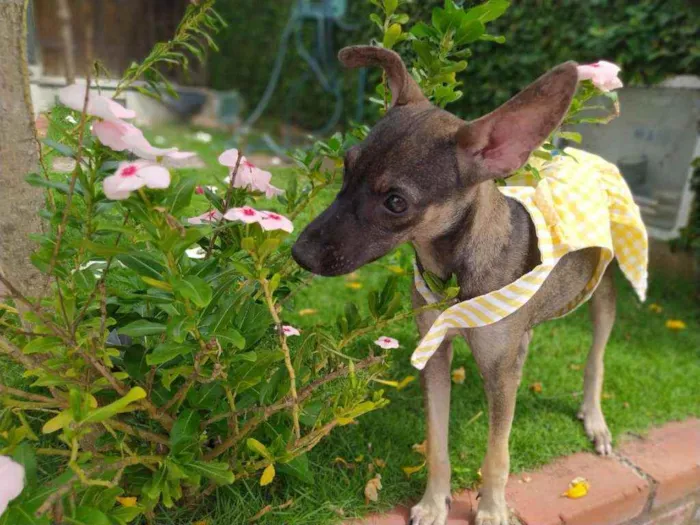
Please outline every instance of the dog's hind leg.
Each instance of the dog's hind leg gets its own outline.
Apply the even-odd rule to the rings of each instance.
[[[604,371],[603,355],[615,320],[616,298],[614,283],[614,265],[610,264],[606,270],[598,286],[590,300],[590,308],[593,325],[593,340],[585,371],[584,386],[584,398],[578,417],[583,421],[585,430],[589,438],[593,441],[596,451],[602,455],[609,455],[612,451],[612,439],[601,408],[601,399]]]
[[[421,378],[427,427],[427,454],[428,480],[426,490],[420,502],[411,509],[411,525],[444,525],[447,521],[451,501],[450,488],[450,478],[451,474],[448,445],[448,435],[451,382],[450,370],[452,358],[452,342],[444,342],[430,359],[421,373]],[[419,314],[417,322],[421,337],[429,330],[439,312],[427,311]],[[414,305],[421,305],[422,301],[414,290]]]

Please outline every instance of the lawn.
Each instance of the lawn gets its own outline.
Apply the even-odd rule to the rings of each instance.
[[[242,480],[219,490],[216,496],[201,503],[193,518],[192,509],[173,510],[160,516],[157,523],[183,525],[204,519],[208,525],[248,524],[252,517],[270,505],[257,524],[323,524],[385,508],[420,497],[427,475],[424,468],[408,478],[401,468],[421,465],[423,457],[411,448],[425,439],[420,385],[416,379],[401,391],[388,387],[389,406],[360,418],[357,424],[339,428],[308,454],[315,476],[312,484],[280,479],[266,488],[259,487],[256,480]],[[603,408],[615,439],[628,432],[643,433],[651,426],[700,414],[700,400],[697,387],[700,381],[700,307],[692,296],[692,284],[652,272],[648,305],[640,305],[627,282],[619,275],[618,320],[606,353],[606,373]],[[586,307],[561,320],[537,327],[520,389],[511,442],[512,470],[516,472],[536,467],[562,455],[592,448],[575,416],[581,399],[583,367],[591,340],[591,331]],[[486,403],[480,377],[464,341],[456,341],[453,368],[465,367],[465,383],[453,385],[450,438],[454,490],[472,486],[478,481],[477,472],[485,450],[487,431]],[[303,315],[287,311],[286,318],[301,329],[334,319],[349,300],[365,306],[367,291],[375,288],[399,268],[410,268],[411,250],[406,246],[350,276],[314,279],[309,287],[295,296],[294,312],[311,309],[317,312]],[[198,170],[204,184],[222,184],[225,169],[216,167],[216,157],[225,148],[227,136],[215,133],[210,143],[199,143],[187,128],[163,127],[151,130],[150,138],[160,134],[171,144],[198,152],[209,168]],[[408,358],[417,342],[417,332],[411,320],[389,326],[384,333],[401,341],[401,348],[393,352],[391,375],[398,380],[417,375]],[[383,486],[378,503],[367,506],[362,491],[373,470],[381,472]],[[274,174],[274,183],[284,188],[291,171],[279,168]],[[665,327],[667,319],[682,319],[688,327],[675,332]],[[399,278],[408,304],[411,277],[406,273]],[[319,210],[314,208],[297,221],[295,234]],[[331,200],[336,188],[321,196],[324,203]],[[662,313],[649,310],[650,303],[661,305]],[[0,371],[0,380],[6,380],[11,371]],[[274,204],[261,202],[263,209]]]

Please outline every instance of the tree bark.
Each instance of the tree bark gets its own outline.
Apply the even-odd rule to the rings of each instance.
[[[57,0],[57,16],[61,24],[61,34],[64,57],[64,71],[67,85],[75,83],[75,77],[76,71],[74,53],[74,46],[72,22],[72,15],[68,0]]]
[[[45,201],[42,190],[28,185],[24,179],[27,174],[38,171],[39,157],[26,58],[26,9],[25,0],[0,0],[0,92],[0,272],[25,295],[35,297],[41,293],[43,282],[38,271],[30,262],[30,256],[35,247],[28,237],[30,233],[41,232],[42,226],[38,213]],[[0,296],[7,292],[0,289]]]

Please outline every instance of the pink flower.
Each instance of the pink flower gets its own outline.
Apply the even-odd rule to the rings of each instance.
[[[595,87],[605,92],[611,91],[623,87],[623,82],[617,77],[620,71],[620,67],[613,63],[605,61],[599,61],[592,64],[578,66],[578,77],[579,81],[587,80],[591,80]]]
[[[399,343],[396,339],[385,336],[380,336],[374,343],[384,349],[392,349],[399,348]]]
[[[187,219],[188,223],[194,225],[199,225],[207,223],[216,222],[220,221],[223,216],[218,210],[214,209],[196,217],[192,217]]]
[[[195,189],[195,194],[202,195],[204,194],[204,189],[201,185],[197,185]]]
[[[233,186],[236,188],[241,188],[264,193],[269,198],[282,194],[284,191],[269,184],[272,176],[270,172],[263,170],[259,168],[242,156]],[[226,151],[219,156],[219,160],[220,164],[229,167],[229,176],[223,180],[229,184],[235,168],[239,154],[238,149],[231,149]]]
[[[118,120],[104,121],[95,122],[92,127],[92,133],[99,139],[101,143],[115,151],[122,151],[130,149],[130,143],[126,140],[129,135],[142,135],[141,130],[131,124]]]
[[[263,216],[260,222],[263,229],[268,231],[277,230],[282,230],[291,233],[294,229],[292,221],[281,215],[271,212],[266,212],[262,211]]]
[[[262,229],[268,231],[279,230],[283,230],[290,233],[293,231],[293,224],[288,218],[273,212],[263,211],[259,211],[247,206],[239,208],[233,208],[229,210],[223,215],[226,220],[245,222],[246,224],[259,223]]]
[[[145,186],[154,189],[160,189],[167,188],[170,183],[170,174],[166,168],[144,161],[137,161],[133,162],[122,162],[115,173],[104,180],[103,185],[104,192],[107,198],[114,200],[120,200],[127,199],[132,191],[139,189]]]
[[[239,221],[247,224],[260,223],[263,217],[263,213],[247,206],[229,209],[223,216],[226,220],[233,221]]]
[[[282,328],[283,334],[288,337],[291,336],[299,336],[301,332],[297,329],[289,325],[283,325]]]
[[[182,152],[175,148],[159,148],[152,146],[142,133],[137,134],[128,134],[122,138],[127,145],[127,149],[142,159],[154,161],[164,157],[175,159],[185,159],[196,155],[192,152]]]
[[[265,194],[268,199],[270,199],[275,197],[284,193],[284,190],[281,189],[269,184],[265,190]]]
[[[239,154],[238,150],[234,148],[235,149],[230,149],[223,152],[218,158],[219,163],[224,166],[231,168],[235,167]]]
[[[132,110],[128,110],[121,105],[110,98],[89,92],[86,113],[92,116],[105,120],[117,120],[134,118],[137,114]],[[82,112],[84,105],[87,87],[84,85],[73,84],[64,88],[59,91],[59,100],[68,107],[74,110]]]
[[[176,148],[159,148],[153,147],[145,137],[142,131],[132,124],[118,120],[102,120],[94,123],[92,129],[93,134],[99,139],[101,143],[116,151],[122,151],[127,150],[139,157],[148,160],[156,160],[160,157],[166,157],[176,159],[190,158],[196,154],[189,152],[181,152]]]
[[[24,488],[25,480],[25,471],[23,466],[6,456],[0,456],[0,516],[5,512],[10,502],[19,496]]]

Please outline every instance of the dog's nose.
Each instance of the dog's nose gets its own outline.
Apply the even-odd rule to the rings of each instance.
[[[312,272],[314,272],[312,265],[313,257],[309,248],[308,244],[301,240],[298,240],[292,247],[291,253],[293,258],[297,263],[300,266],[306,270]]]

